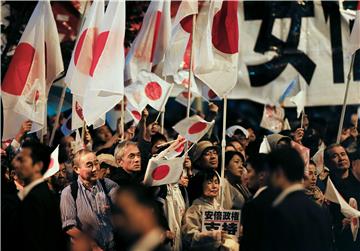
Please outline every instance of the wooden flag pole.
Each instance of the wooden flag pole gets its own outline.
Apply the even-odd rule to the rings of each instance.
[[[164,134],[164,129],[165,115],[165,108],[164,111],[161,112],[161,132],[160,130],[161,134]]]
[[[187,103],[187,110],[186,117],[188,118],[190,117],[191,103],[191,87],[193,76],[193,70],[194,52],[194,40],[195,34],[196,20],[196,16],[197,15],[193,14],[192,25],[191,44],[190,58],[189,73],[189,78],[187,91],[188,96]],[[185,152],[188,152],[189,145],[187,140],[185,147]]]
[[[304,125],[304,114],[305,114],[304,110],[300,113],[302,113],[301,116],[301,129],[305,128],[304,127],[303,123]]]
[[[82,132],[82,142],[84,145],[85,140],[84,142],[85,139],[86,129],[86,123],[84,119],[83,123]]]
[[[355,53],[353,53],[351,58],[351,62],[349,71],[347,77],[347,81],[345,93],[344,98],[341,115],[339,125],[337,137],[336,143],[339,144],[342,131],[345,114],[347,102],[348,95],[350,83],[352,70],[354,62],[355,57]]]
[[[221,145],[222,149],[221,154],[222,152],[221,165],[221,179],[220,183],[221,185],[220,189],[221,193],[221,208],[223,208],[224,198],[224,179],[225,161],[225,156],[226,138],[225,140],[226,134],[226,129],[227,111],[227,96],[226,93],[223,97],[223,123],[222,136],[222,140]]]
[[[124,141],[125,137],[125,107],[124,96],[123,99],[121,101],[121,115],[120,124],[121,122],[120,126],[121,140],[122,141]]]

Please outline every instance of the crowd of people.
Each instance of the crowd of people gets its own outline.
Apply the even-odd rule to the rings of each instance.
[[[87,251],[114,250],[148,251],[153,250],[230,250],[253,251],[261,250],[338,251],[360,251],[360,231],[354,230],[359,227],[359,219],[344,217],[340,205],[329,201],[325,195],[329,178],[344,199],[355,207],[360,201],[360,139],[358,133],[358,118],[354,118],[343,130],[340,144],[324,142],[316,128],[312,127],[311,118],[306,117],[303,126],[277,133],[268,132],[267,139],[270,149],[267,153],[258,153],[263,139],[249,123],[242,122],[228,127],[224,157],[222,153],[218,135],[213,127],[196,145],[188,144],[189,152],[185,153],[182,173],[176,183],[150,187],[143,184],[144,176],[150,158],[159,154],[175,140],[180,139],[167,127],[162,134],[154,116],[145,109],[137,126],[131,122],[125,125],[124,132],[113,132],[106,124],[96,129],[83,129],[81,142],[76,142],[74,133],[64,136],[59,125],[53,146],[59,145],[59,158],[60,170],[48,179],[42,178],[51,161],[51,148],[38,140],[35,134],[27,134],[31,128],[31,121],[25,121],[13,141],[2,143],[1,159],[2,189],[2,249],[38,251],[61,250]],[[219,229],[204,231],[202,227],[204,210],[241,210],[239,235],[233,236]],[[304,159],[293,146],[293,142],[309,148],[311,158],[324,148],[324,165],[311,161],[305,163]],[[211,121],[216,118],[218,107],[212,103],[205,120]],[[226,170],[220,170],[222,159]]]

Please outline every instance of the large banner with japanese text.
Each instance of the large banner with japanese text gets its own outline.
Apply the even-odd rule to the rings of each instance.
[[[239,43],[240,50],[239,65],[239,82],[228,97],[234,99],[249,99],[266,104],[275,104],[289,83],[298,75],[307,86],[307,99],[306,106],[333,105],[338,105],[343,103],[347,78],[350,67],[351,57],[346,53],[351,29],[355,13],[356,3],[329,1],[247,1],[239,3],[239,32],[240,36]],[[352,70],[348,102],[350,104],[360,104],[360,50],[356,54]],[[290,102],[286,101],[284,106],[291,106]]]

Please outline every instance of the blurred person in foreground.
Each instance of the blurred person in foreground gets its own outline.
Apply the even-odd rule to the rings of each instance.
[[[289,148],[272,151],[269,155],[269,162],[271,181],[272,185],[280,189],[281,193],[273,201],[266,225],[266,233],[267,241],[264,249],[271,251],[274,250],[280,250],[287,251],[291,250],[324,251],[332,250],[331,229],[330,218],[326,211],[309,198],[305,193],[302,181],[304,174],[304,163],[301,157],[297,151]]]

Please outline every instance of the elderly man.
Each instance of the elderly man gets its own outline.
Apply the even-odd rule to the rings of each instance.
[[[141,174],[141,155],[140,151],[136,142],[128,141],[124,141],[119,143],[115,149],[114,155],[116,163],[118,168],[112,170],[110,175],[111,179],[115,181],[118,185],[122,185],[135,183],[140,183],[143,178]]]
[[[114,246],[110,211],[112,203],[112,199],[117,187],[116,183],[108,179],[98,180],[98,172],[100,168],[99,162],[96,157],[95,153],[87,150],[81,150],[74,155],[73,168],[78,175],[78,179],[68,186],[62,191],[60,205],[63,228],[70,237],[74,249],[81,248],[93,249],[100,248],[106,250],[111,250]]]
[[[14,220],[10,224],[14,224],[16,231],[16,237],[15,242],[6,244],[5,246],[12,247],[8,250],[28,250],[35,251],[64,250],[64,236],[61,227],[61,221],[58,201],[56,196],[49,188],[47,184],[42,177],[48,168],[50,161],[50,151],[45,145],[29,141],[23,144],[20,152],[15,157],[12,163],[18,176],[24,183],[24,189],[17,194],[20,200],[19,209]]]
[[[324,162],[326,167],[329,168],[330,172],[330,176],[335,185],[339,183],[342,180],[348,177],[349,176],[350,162],[348,155],[344,148],[339,144],[332,144],[327,147],[324,152]]]

